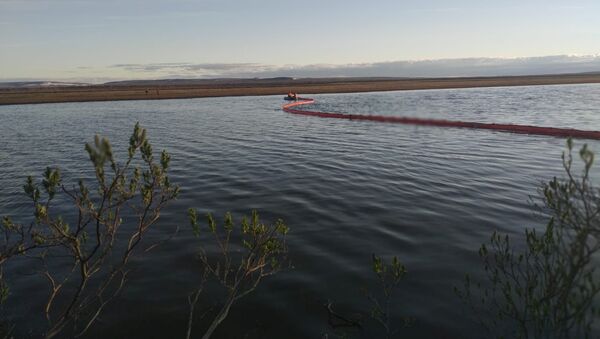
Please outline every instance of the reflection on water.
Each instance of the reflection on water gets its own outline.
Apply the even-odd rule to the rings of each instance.
[[[265,281],[253,295],[239,303],[219,333],[223,337],[317,337],[328,330],[327,315],[322,305],[329,298],[340,311],[353,312],[368,305],[361,289],[375,284],[370,268],[371,253],[387,256],[397,255],[409,269],[393,307],[395,314],[417,318],[415,326],[405,330],[406,336],[453,337],[476,333],[471,320],[460,311],[460,302],[451,290],[468,273],[478,276],[477,248],[495,230],[519,235],[525,227],[541,227],[544,223],[529,209],[528,198],[535,193],[540,180],[561,174],[560,156],[565,139],[485,131],[362,122],[289,115],[279,110],[280,96],[259,97],[30,105],[0,107],[0,136],[0,215],[9,214],[22,219],[29,214],[29,206],[20,188],[26,175],[39,175],[48,164],[61,166],[66,181],[92,177],[82,145],[97,133],[110,138],[114,149],[124,151],[133,125],[137,121],[147,128],[155,150],[166,148],[172,155],[172,181],[182,186],[181,198],[165,210],[160,224],[149,240],[164,239],[179,225],[183,230],[177,237],[135,261],[132,279],[121,299],[111,307],[96,328],[94,335],[153,337],[183,336],[186,321],[187,297],[197,283],[199,266],[194,257],[199,243],[187,228],[186,211],[189,206],[220,215],[230,210],[237,217],[256,208],[267,221],[282,217],[291,228],[288,240],[294,268]],[[577,85],[317,95],[314,109],[352,113],[386,114],[490,122],[504,122],[600,130],[600,85]],[[44,322],[30,316],[39,312],[46,286],[25,267],[7,267],[11,277],[12,294],[7,307],[14,316],[18,335],[35,337]],[[217,300],[218,289],[206,294],[203,301],[207,307]],[[589,141],[593,149],[600,150],[600,142]]]

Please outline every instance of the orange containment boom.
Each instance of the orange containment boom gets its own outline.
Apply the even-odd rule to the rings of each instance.
[[[296,102],[289,103],[282,106],[283,111],[294,114],[331,118],[353,120],[360,120],[407,124],[428,126],[449,127],[480,129],[495,130],[505,132],[563,137],[568,137],[600,140],[600,131],[590,131],[566,128],[545,127],[524,125],[506,124],[487,123],[456,121],[390,116],[353,114],[332,113],[302,110],[293,107],[315,103],[314,99],[308,98],[298,98]]]

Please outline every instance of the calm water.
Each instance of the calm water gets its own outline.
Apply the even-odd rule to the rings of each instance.
[[[288,115],[279,110],[282,96],[259,97],[29,105],[0,107],[0,214],[23,219],[31,213],[21,188],[25,175],[40,175],[46,165],[61,166],[66,181],[91,177],[83,145],[97,133],[110,138],[115,149],[125,150],[131,129],[137,120],[147,129],[155,150],[168,149],[172,155],[172,181],[182,186],[180,199],[165,209],[158,229],[149,235],[151,241],[165,238],[179,225],[183,230],[172,240],[134,261],[132,278],[122,298],[109,309],[91,335],[99,337],[182,337],[187,319],[187,297],[199,279],[199,265],[194,257],[200,243],[187,228],[186,209],[192,207],[219,215],[231,210],[236,217],[257,209],[265,220],[284,219],[291,228],[289,243],[293,268],[265,281],[254,294],[237,305],[218,333],[223,337],[317,338],[330,330],[322,303],[330,299],[340,313],[352,313],[368,307],[361,289],[376,286],[370,268],[371,252],[387,257],[397,255],[410,270],[395,297],[394,314],[416,318],[416,324],[402,332],[406,337],[455,337],[476,336],[478,332],[453,292],[466,272],[478,277],[480,265],[476,251],[495,229],[517,236],[527,227],[542,227],[544,222],[531,211],[527,198],[535,193],[540,181],[562,173],[560,159],[565,139],[474,130],[422,127]],[[323,95],[315,95],[315,110],[412,116],[491,122],[504,122],[600,130],[600,85],[575,85]],[[13,293],[7,306],[19,336],[37,337],[44,322],[38,315],[47,286],[25,265],[7,266]],[[204,296],[203,305],[210,306],[216,301],[219,289]],[[371,325],[366,327],[361,336],[374,337]],[[600,150],[600,142],[588,141],[594,149]]]

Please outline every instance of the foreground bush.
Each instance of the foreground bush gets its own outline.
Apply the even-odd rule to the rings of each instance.
[[[130,138],[127,160],[121,164],[115,160],[111,145],[107,139],[96,136],[93,143],[89,143],[85,146],[94,170],[96,181],[90,184],[81,180],[72,188],[62,183],[60,172],[58,168],[47,168],[39,183],[29,176],[23,189],[32,202],[34,220],[28,224],[15,223],[8,217],[4,217],[1,228],[4,237],[0,250],[0,265],[15,256],[26,254],[39,260],[44,268],[41,274],[48,282],[50,292],[43,311],[50,325],[45,336],[49,338],[57,336],[79,336],[85,333],[98,318],[106,306],[121,290],[126,280],[129,260],[139,246],[147,232],[159,219],[161,210],[168,202],[176,198],[180,188],[171,184],[167,174],[171,156],[164,150],[156,161],[144,129],[137,123]],[[66,218],[55,213],[54,201],[57,195],[64,195],[71,201],[75,218]],[[3,299],[8,295],[8,287],[3,283],[2,287]],[[63,264],[48,263],[60,257]]]
[[[251,218],[243,218],[239,227],[239,232],[235,232],[234,222],[231,214],[227,213],[222,227],[218,227],[212,215],[207,213],[207,228],[219,250],[216,258],[210,258],[202,247],[199,256],[203,278],[197,291],[189,297],[190,309],[187,334],[187,338],[191,338],[194,310],[208,278],[212,278],[225,288],[225,301],[201,338],[206,339],[210,338],[219,325],[226,319],[233,304],[245,296],[253,292],[264,278],[276,274],[283,266],[287,260],[287,249],[285,237],[289,229],[280,219],[273,225],[269,225],[260,221],[258,213],[253,211]],[[201,230],[198,220],[198,213],[194,208],[188,211],[191,224],[196,235],[200,234]]]
[[[179,187],[171,185],[168,175],[170,156],[165,150],[156,161],[144,128],[136,124],[130,139],[126,162],[121,164],[115,160],[111,145],[107,139],[96,136],[93,143],[86,144],[85,148],[93,165],[96,181],[88,184],[81,180],[71,189],[63,183],[59,169],[48,167],[39,183],[29,176],[23,189],[32,202],[34,220],[27,224],[16,223],[9,217],[3,217],[0,231],[4,236],[0,242],[0,302],[6,301],[10,291],[2,276],[2,265],[12,258],[25,255],[37,259],[43,268],[41,275],[49,284],[49,294],[43,312],[49,324],[45,337],[78,337],[84,335],[98,319],[107,305],[120,293],[126,281],[130,258],[140,246],[145,235],[159,219],[161,210],[178,195]],[[225,319],[234,303],[255,290],[263,278],[277,273],[286,261],[287,248],[285,238],[289,228],[280,219],[272,226],[260,221],[257,212],[253,212],[250,219],[243,218],[237,234],[230,214],[226,215],[223,227],[218,227],[212,215],[208,215],[208,233],[212,235],[211,244],[216,244],[220,250],[215,257],[200,248],[200,268],[204,273],[198,289],[191,295],[187,337],[191,336],[195,307],[206,282],[211,276],[226,289],[225,302],[202,336],[207,339]],[[73,204],[71,218],[56,214],[54,203],[60,194]],[[190,209],[189,214],[195,235],[201,234],[196,210]],[[9,328],[0,323],[0,335],[9,336]]]
[[[530,228],[525,231],[525,250],[517,252],[508,236],[494,232],[488,245],[482,245],[479,252],[487,280],[474,283],[467,275],[464,288],[455,290],[480,317],[481,322],[491,335],[499,337],[538,338],[582,338],[590,336],[594,322],[600,320],[598,310],[594,307],[600,288],[600,279],[597,269],[600,246],[600,192],[591,185],[590,174],[594,158],[593,153],[585,146],[578,152],[583,164],[582,174],[576,176],[573,169],[572,143],[569,139],[567,151],[563,155],[563,163],[566,174],[564,178],[556,178],[542,185],[542,204],[539,209],[549,220],[542,233]]]

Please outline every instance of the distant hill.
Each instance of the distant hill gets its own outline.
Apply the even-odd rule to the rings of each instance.
[[[274,85],[289,84],[293,83],[298,84],[309,84],[328,83],[344,81],[350,81],[354,82],[359,81],[371,81],[392,80],[407,79],[405,78],[366,77],[350,77],[328,78],[303,78],[281,77],[273,78],[228,78],[206,79],[173,79],[151,80],[133,80],[108,82],[101,85],[102,86],[166,86],[217,86],[261,85]]]
[[[0,88],[38,88],[61,87],[73,87],[90,86],[90,84],[82,83],[65,82],[45,81],[27,81],[25,82],[0,82]]]
[[[169,79],[135,80],[113,81],[100,84],[94,84],[73,82],[45,81],[0,82],[0,90],[22,90],[56,88],[82,88],[97,89],[100,87],[118,88],[131,87],[143,88],[159,87],[163,88],[174,87],[221,88],[231,88],[235,87],[244,88],[253,87],[311,85],[317,85],[343,83],[377,82],[398,81],[425,80],[442,80],[457,79],[462,77],[341,77],[305,78],[282,77],[275,77],[271,78],[226,78],[204,79]],[[534,77],[580,76],[587,76],[600,75],[600,72],[586,72],[582,73],[552,74],[536,75]],[[483,78],[488,79],[501,78],[522,77],[524,76],[505,76],[501,77],[489,76],[480,76],[478,77],[465,77],[468,78]]]
[[[236,86],[245,87],[257,85],[262,86],[294,84],[319,84],[341,82],[380,81],[389,80],[400,80],[409,78],[375,77],[345,77],[311,78],[276,77],[272,78],[227,78],[205,79],[164,79],[111,81],[101,84],[94,84],[71,82],[47,81],[2,82],[0,82],[0,89],[29,89],[71,87],[159,87],[179,86],[186,87],[192,86],[209,87],[227,87]]]
[[[294,78],[288,77],[278,77],[276,78],[252,78],[248,79],[240,78],[228,78],[206,79],[168,79],[146,80],[129,80],[108,82],[101,85],[103,86],[179,86],[202,85],[222,85],[245,84],[272,83],[286,83],[294,80]]]

